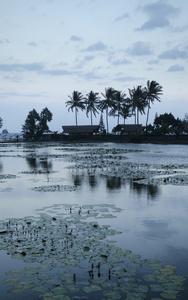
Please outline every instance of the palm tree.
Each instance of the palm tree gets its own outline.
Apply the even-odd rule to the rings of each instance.
[[[135,116],[135,123],[139,124],[139,113],[141,113],[141,114],[145,113],[146,101],[146,94],[144,89],[142,89],[142,86],[137,86],[137,88],[134,87],[131,91],[131,89],[129,89],[129,93],[130,97],[129,100],[131,103],[132,107],[132,111]]]
[[[107,129],[107,133],[109,132],[108,121],[108,113],[109,115],[108,111],[109,107],[111,108],[113,104],[114,98],[115,100],[115,95],[116,91],[112,88],[109,88],[111,87],[105,89],[105,94],[101,93],[104,98],[103,101],[102,99],[99,105],[99,109],[103,112],[103,110],[106,110],[106,121]]]
[[[154,100],[156,100],[160,102],[161,101],[160,99],[160,95],[162,95],[162,86],[161,86],[155,81],[151,81],[150,83],[149,79],[147,82],[146,93],[147,104],[148,108],[146,122],[146,126],[148,125],[149,113],[149,109],[151,108],[150,105],[151,103],[154,104]]]
[[[90,112],[91,120],[91,125],[93,125],[92,115],[94,115],[96,118],[96,114],[99,113],[97,109],[99,102],[100,97],[97,95],[100,93],[95,93],[92,91],[90,91],[90,93],[86,95],[86,99],[85,97],[86,103],[85,101],[86,107],[86,112],[87,118]]]
[[[119,124],[119,120],[120,114],[122,107],[122,105],[125,100],[126,95],[125,92],[120,91],[116,91],[114,95],[114,101],[112,103],[112,107],[110,111],[109,115],[111,115],[115,116],[117,111],[117,118],[118,116],[117,123],[118,124]]]
[[[71,99],[70,100],[66,102],[66,106],[69,106],[68,111],[71,110],[71,111],[75,110],[75,115],[76,125],[77,127],[77,114],[79,109],[84,110],[85,108],[84,97],[82,93],[77,91],[73,91],[72,96],[67,96]]]
[[[121,105],[120,111],[119,114],[123,117],[124,121],[124,125],[125,123],[125,119],[131,116],[131,104],[129,98],[125,98]]]

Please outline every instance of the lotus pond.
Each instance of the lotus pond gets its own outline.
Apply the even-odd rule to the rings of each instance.
[[[119,144],[107,143],[101,144],[68,144],[52,143],[5,143],[0,144],[0,290],[1,299],[102,299],[188,299],[188,240],[187,236],[188,220],[188,168],[187,145]]]

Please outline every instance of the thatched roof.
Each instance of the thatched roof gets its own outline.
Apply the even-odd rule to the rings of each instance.
[[[99,127],[99,125],[83,125],[79,126],[62,126],[63,130],[63,133],[74,134],[93,134],[93,133],[98,131]]]
[[[114,129],[114,131],[118,132],[116,131],[118,131],[130,133],[131,132],[142,132],[143,130],[142,124],[118,124]]]

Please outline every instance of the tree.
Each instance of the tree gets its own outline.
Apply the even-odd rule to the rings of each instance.
[[[1,117],[0,118],[0,129],[3,125],[3,121]]]
[[[149,113],[149,111],[151,107],[150,106],[151,103],[154,104],[154,100],[156,100],[160,102],[161,100],[160,101],[160,97],[162,94],[162,86],[161,86],[155,81],[151,81],[151,83],[148,79],[147,84],[147,86],[145,90],[146,94],[147,104],[148,108],[146,122],[146,126],[148,125]]]
[[[131,106],[130,102],[128,98],[125,98],[121,106],[120,111],[121,112],[119,112],[121,116],[122,116],[124,120],[124,125],[125,123],[126,118],[127,118],[131,116]]]
[[[22,127],[22,131],[25,137],[32,139],[38,139],[42,135],[44,131],[49,129],[47,122],[50,122],[52,119],[52,114],[48,109],[46,106],[41,112],[39,116],[38,112],[34,109],[31,111],[29,113],[25,121],[25,123]]]
[[[99,125],[99,130],[98,131],[100,134],[105,132],[105,128],[103,120],[103,114],[101,113]]]
[[[33,111],[30,111],[25,121],[25,123],[22,127],[22,131],[26,137],[31,138],[32,138],[36,137],[37,133],[37,126],[39,119],[39,115],[35,109],[31,110]]]
[[[115,95],[116,91],[112,88],[109,88],[111,87],[105,89],[105,94],[101,93],[104,98],[103,101],[102,99],[99,105],[99,109],[103,112],[105,109],[106,111],[106,121],[107,129],[107,133],[109,132],[108,121],[108,109],[112,107],[114,99],[115,99]]]
[[[79,109],[84,110],[85,108],[84,97],[82,93],[77,91],[73,91],[72,96],[67,96],[71,99],[70,100],[66,102],[66,106],[69,106],[68,111],[71,110],[73,112],[75,109],[75,115],[76,125],[77,127],[77,114]]]
[[[178,134],[183,131],[182,122],[178,117],[177,119],[171,114],[173,113],[166,113],[159,115],[154,121],[154,125],[155,131],[164,134],[169,133],[173,133]]]
[[[87,118],[90,112],[91,120],[91,125],[93,125],[92,115],[94,115],[96,118],[96,115],[98,112],[97,108],[99,104],[99,99],[101,98],[97,95],[100,93],[95,93],[92,91],[90,91],[90,93],[86,95],[85,101],[87,102],[85,102],[86,108],[86,112]]]
[[[125,92],[119,91],[115,91],[114,96],[114,101],[112,101],[112,107],[109,113],[109,115],[111,115],[116,116],[116,112],[117,114],[117,124],[119,124],[119,119],[121,114],[122,108],[123,103],[125,103],[125,99],[126,95]]]
[[[44,131],[49,130],[49,128],[47,124],[48,121],[49,123],[52,119],[53,114],[52,116],[52,114],[47,107],[43,109],[40,114],[39,121],[37,128],[38,132],[37,131],[38,136],[41,136],[42,135]]]
[[[129,96],[130,94],[129,100],[131,104],[132,108],[132,112],[135,116],[135,123],[139,124],[139,113],[143,114],[144,112],[145,114],[146,101],[146,97],[145,90],[141,88],[143,87],[141,85],[136,87],[132,88],[134,89],[129,89]]]

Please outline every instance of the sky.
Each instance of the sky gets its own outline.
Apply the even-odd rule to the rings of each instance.
[[[20,132],[30,110],[35,109],[40,113],[43,108],[47,107],[53,113],[53,119],[49,124],[50,130],[62,132],[62,125],[75,125],[75,114],[68,110],[65,103],[74,90],[81,92],[84,96],[91,91],[98,92],[102,99],[102,95],[108,87],[123,91],[128,95],[128,90],[139,85],[146,86],[147,81],[156,80],[163,88],[163,94],[160,102],[156,101],[150,111],[149,123],[153,123],[156,114],[171,113],[177,118],[183,119],[188,110],[188,0],[182,0],[126,0],[5,0],[0,0],[0,116],[3,120],[3,126],[1,130],[6,128],[10,132]],[[90,118],[87,118],[85,112],[78,112],[78,125],[90,125]],[[109,117],[109,123],[110,131],[117,123],[117,118]],[[145,125],[147,115],[142,115],[139,122]],[[126,120],[127,124],[135,123],[133,117]],[[100,114],[94,120],[94,124],[99,124]]]

